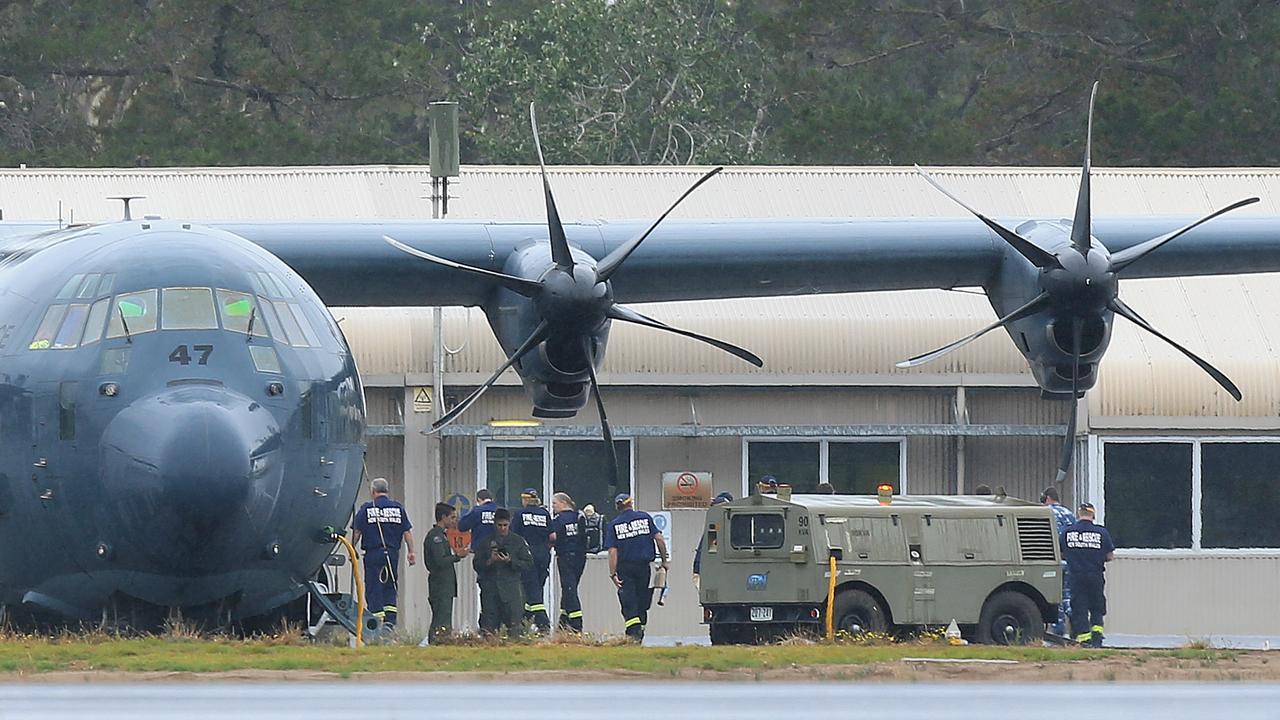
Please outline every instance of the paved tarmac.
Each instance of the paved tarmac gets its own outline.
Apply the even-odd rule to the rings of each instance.
[[[1040,718],[1058,715],[1063,708],[1078,708],[1091,720],[1150,718],[1173,720],[1229,717],[1233,720],[1280,719],[1280,685],[1202,684],[999,685],[983,684],[919,685],[853,684],[658,683],[526,684],[363,684],[346,681],[332,684],[294,683],[241,683],[29,685],[0,685],[0,720],[146,720],[157,717],[190,720],[312,720],[328,718],[375,718],[379,720],[508,717],[563,720],[669,720],[729,718],[736,720],[786,720],[797,716],[889,720]]]
[[[1280,636],[1211,635],[1205,636],[1107,634],[1106,647],[1120,649],[1129,648],[1168,649],[1185,647],[1191,644],[1203,644],[1208,647],[1227,649],[1252,650],[1280,650]],[[691,636],[646,636],[644,646],[663,647],[686,645],[711,645],[706,634]]]

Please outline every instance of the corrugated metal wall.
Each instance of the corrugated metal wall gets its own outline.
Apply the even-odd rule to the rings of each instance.
[[[1133,556],[1121,551],[1120,557],[1108,565],[1107,578],[1108,613],[1106,626],[1110,632],[1141,634],[1172,634],[1200,638],[1211,634],[1232,635],[1277,635],[1276,598],[1280,596],[1280,553],[1249,556],[1237,556],[1209,553],[1199,555]]]

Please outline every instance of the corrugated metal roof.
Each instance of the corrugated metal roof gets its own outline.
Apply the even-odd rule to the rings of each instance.
[[[844,384],[953,383],[1032,385],[1026,366],[1004,333],[996,332],[940,361],[909,372],[894,369],[893,362],[944,344],[990,322],[994,314],[982,296],[937,290],[839,296],[662,304],[644,310],[661,320],[750,347],[766,359],[760,371],[699,343],[637,327],[615,323],[602,380],[617,383]],[[1120,321],[1090,404],[1092,417],[1208,417],[1275,418],[1280,415],[1280,317],[1280,276],[1264,276],[1125,281],[1123,297],[1161,330],[1226,371],[1243,389],[1246,401],[1236,404],[1195,366],[1166,345]],[[109,195],[146,194],[134,211],[189,219],[422,218],[430,216],[429,175],[426,166],[199,168],[77,170],[0,170],[0,206],[8,220],[55,219],[61,200],[65,217],[86,220],[119,218],[119,202],[105,200]],[[907,168],[733,167],[695,193],[677,212],[682,217],[795,216],[957,216],[957,208]],[[1242,211],[1280,215],[1280,169],[1095,169],[1093,207],[1096,215],[1201,214],[1251,194],[1264,201]],[[556,167],[549,170],[565,218],[615,218],[655,216],[706,168]],[[1065,217],[1072,212],[1079,172],[1076,168],[943,168],[935,174],[970,203],[992,215]],[[431,318],[429,309],[337,309],[366,376],[428,373],[431,360]],[[544,212],[536,167],[467,166],[451,187],[451,218],[541,218]],[[463,347],[445,366],[452,379],[479,381],[504,359],[479,310],[446,310],[445,344]]]
[[[57,217],[59,203],[79,221],[96,221],[120,218],[120,203],[105,198],[124,194],[145,195],[135,212],[195,220],[430,218],[430,174],[426,166],[329,166],[299,167],[84,169],[0,169],[0,207],[8,220],[51,220]],[[733,167],[702,187],[677,210],[678,217],[783,217],[958,216],[957,208],[906,167]],[[1093,208],[1096,215],[1178,214],[1208,211],[1249,195],[1261,195],[1263,202],[1242,212],[1280,214],[1280,169],[1106,169],[1093,170]],[[563,218],[630,218],[655,216],[708,168],[690,167],[550,167],[549,171]],[[1068,217],[1073,209],[1079,172],[1076,168],[940,168],[935,174],[969,202],[990,215]],[[463,166],[462,176],[450,182],[450,218],[479,218],[540,219],[545,215],[536,167]]]

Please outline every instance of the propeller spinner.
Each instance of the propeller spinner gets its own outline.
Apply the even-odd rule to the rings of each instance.
[[[611,494],[618,484],[618,462],[614,451],[613,438],[595,369],[599,359],[592,336],[603,323],[616,320],[670,332],[706,343],[759,367],[763,366],[763,360],[749,351],[726,342],[670,326],[614,302],[610,280],[641,244],[678,205],[701,185],[724,169],[718,166],[702,176],[641,234],[621,245],[598,262],[574,261],[547,176],[538,130],[535,108],[531,102],[530,117],[545,198],[552,264],[536,279],[469,266],[427,253],[384,235],[386,243],[412,256],[456,270],[478,275],[531,300],[541,319],[529,336],[484,383],[433,424],[432,429],[437,430],[452,422],[479,399],[505,371],[542,343],[562,343],[570,347],[581,347],[586,359],[586,369],[599,416],[603,436],[611,455],[610,480]]]
[[[1072,407],[1056,482],[1063,483],[1072,460],[1081,378],[1082,334],[1086,322],[1108,311],[1125,318],[1167,343],[1192,360],[1238,401],[1243,397],[1240,390],[1226,375],[1186,348],[1159,332],[1118,297],[1118,277],[1125,269],[1160,247],[1215,217],[1259,201],[1255,196],[1229,205],[1183,227],[1111,255],[1091,235],[1090,190],[1092,117],[1098,83],[1094,82],[1090,96],[1085,155],[1078,198],[1070,234],[1070,243],[1054,254],[985,216],[945,189],[939,182],[917,166],[916,171],[939,191],[974,215],[1031,264],[1040,269],[1040,289],[1038,294],[1016,309],[976,332],[941,348],[898,363],[897,367],[908,368],[927,363],[966,345],[993,330],[1040,313],[1046,313],[1057,321],[1069,321],[1071,329],[1071,356]]]

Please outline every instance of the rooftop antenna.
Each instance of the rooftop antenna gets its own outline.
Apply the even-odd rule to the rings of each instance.
[[[432,189],[433,219],[442,218],[448,214],[449,184],[450,178],[459,176],[459,142],[458,105],[454,102],[434,102],[429,104],[430,129],[429,144],[429,158]]]
[[[126,195],[124,196],[113,196],[106,198],[109,200],[118,200],[123,202],[124,206],[124,220],[127,221],[132,220],[131,209],[130,204],[132,200],[141,199],[145,199],[146,196],[134,196]]]

